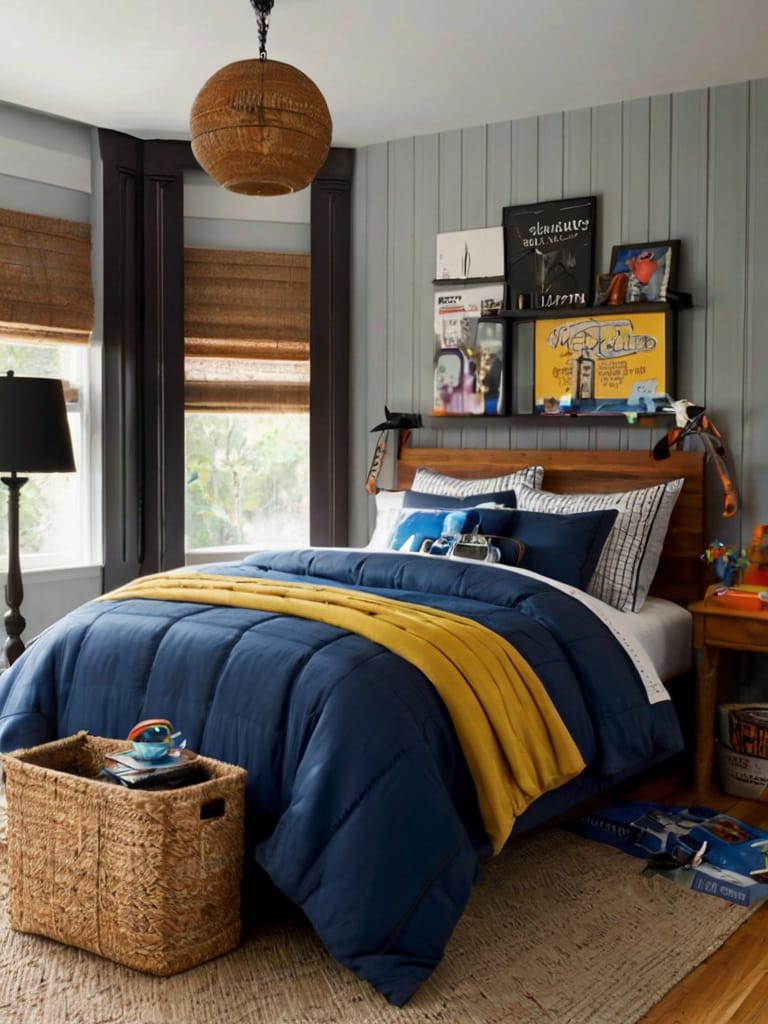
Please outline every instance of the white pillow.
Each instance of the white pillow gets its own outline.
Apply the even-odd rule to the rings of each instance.
[[[573,513],[616,507],[619,511],[588,587],[588,593],[623,611],[641,611],[657,568],[672,511],[684,483],[683,477],[673,480],[646,488],[625,492],[582,494],[556,494],[522,485],[515,487],[519,509],[551,513]]]
[[[373,533],[366,548],[372,550],[389,550],[389,542],[393,534],[400,513],[403,507],[405,491],[398,491],[380,490],[375,494],[376,510],[376,520]]]
[[[544,472],[544,466],[530,466],[508,474],[493,478],[475,479],[465,479],[448,476],[426,468],[417,468],[412,485],[414,491],[436,495],[464,498],[474,495],[514,489],[519,485],[525,485],[531,488],[541,488]]]

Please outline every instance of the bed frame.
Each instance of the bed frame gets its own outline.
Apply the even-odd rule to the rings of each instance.
[[[660,562],[651,591],[654,595],[685,604],[702,595],[703,567],[700,556],[705,547],[704,514],[704,453],[673,450],[668,460],[655,461],[649,452],[633,450],[549,450],[414,448],[405,443],[401,448],[398,461],[398,488],[410,488],[417,468],[424,467],[452,476],[470,478],[495,476],[535,464],[544,466],[544,489],[560,493],[579,492],[608,492],[635,489],[683,476],[685,484],[673,511]]]

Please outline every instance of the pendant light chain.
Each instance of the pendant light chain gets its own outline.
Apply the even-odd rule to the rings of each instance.
[[[267,36],[269,26],[269,16],[274,5],[274,0],[251,0],[252,7],[257,15],[258,21],[259,49],[259,55],[261,60],[267,60],[266,44]]]

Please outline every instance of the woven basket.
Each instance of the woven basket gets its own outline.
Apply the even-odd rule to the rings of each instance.
[[[240,940],[240,896],[244,838],[243,821],[246,772],[241,768],[200,757],[210,779],[178,790],[133,791],[97,778],[106,753],[126,748],[125,740],[102,739],[83,733],[4,756],[8,812],[9,918],[13,929],[46,936],[154,975],[173,975],[235,948]]]

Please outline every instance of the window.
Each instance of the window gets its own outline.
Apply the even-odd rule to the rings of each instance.
[[[232,546],[244,548],[307,546],[309,536],[309,413],[195,413],[187,412],[186,417],[187,468],[186,531],[188,551]]]
[[[92,505],[89,483],[91,479],[90,415],[85,396],[90,393],[90,348],[79,344],[14,343],[0,338],[0,373],[11,369],[19,376],[55,377],[63,380],[71,435],[77,472],[62,474],[31,475],[21,492],[19,519],[20,549],[23,568],[61,567],[88,564],[94,562],[95,550]],[[0,490],[0,554],[3,566],[7,565],[8,541],[7,510],[7,491],[3,486]]]
[[[95,504],[92,497],[92,448],[97,448],[97,439],[92,437],[90,407],[92,361],[97,357],[89,343],[95,317],[91,276],[91,231],[90,224],[0,208],[0,373],[11,369],[20,376],[48,376],[63,379],[77,472],[72,474],[31,475],[20,494],[19,527],[22,568],[71,566],[91,563],[97,553],[94,540]],[[0,487],[0,560],[7,562],[7,496]]]
[[[267,253],[187,248],[185,254],[186,551],[193,561],[196,550],[306,546],[309,541],[309,259],[306,254]]]

